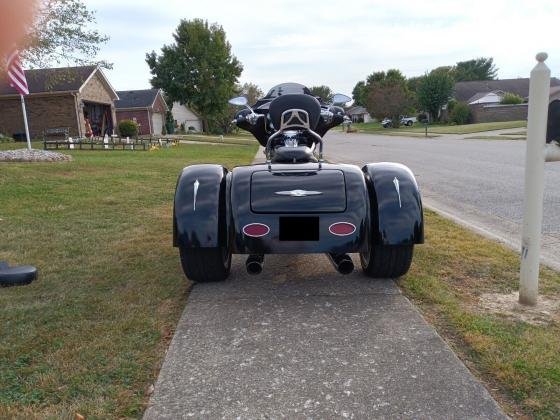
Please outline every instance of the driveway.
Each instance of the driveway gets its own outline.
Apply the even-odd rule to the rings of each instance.
[[[485,235],[500,240],[518,251],[521,247],[521,229],[523,213],[524,165],[526,142],[518,140],[465,140],[461,137],[475,135],[445,135],[431,139],[334,132],[326,135],[325,146],[326,157],[331,161],[351,163],[362,165],[367,162],[390,161],[400,162],[410,167],[416,176],[426,205]],[[560,210],[560,165],[547,162],[545,176],[545,192],[543,236],[543,261],[554,268],[560,269]]]

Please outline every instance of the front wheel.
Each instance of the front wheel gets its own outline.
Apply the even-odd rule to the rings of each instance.
[[[217,282],[226,280],[229,275],[231,266],[231,253],[226,247],[210,248],[185,248],[179,247],[180,253],[181,264],[184,272],[187,277],[194,282],[198,283]]]
[[[371,245],[367,251],[360,253],[360,259],[363,271],[368,276],[374,278],[397,278],[407,273],[411,265],[413,254],[413,245]]]

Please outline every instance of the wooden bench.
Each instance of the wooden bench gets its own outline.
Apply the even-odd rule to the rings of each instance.
[[[68,141],[69,135],[69,131],[70,131],[68,127],[59,127],[55,128],[51,128],[45,129],[43,133],[43,137],[44,149],[47,150],[47,144],[62,142]]]

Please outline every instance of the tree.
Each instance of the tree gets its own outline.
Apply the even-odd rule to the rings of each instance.
[[[231,46],[227,40],[225,32],[221,26],[199,19],[190,20],[182,20],[175,31],[173,44],[163,46],[159,56],[153,51],[145,56],[152,75],[151,83],[156,88],[162,88],[171,99],[187,105],[203,117],[205,131],[223,129],[223,122],[227,118],[228,108],[227,100],[236,95],[236,84],[243,68],[240,62],[231,52]]]
[[[389,117],[393,119],[393,123],[396,128],[399,124],[400,116],[410,111],[414,103],[414,93],[409,90],[406,78],[399,69],[389,69],[387,72],[383,71],[374,72],[367,77],[365,82],[358,82],[353,91],[353,95],[355,104],[365,106],[370,114],[379,119]]]
[[[41,0],[36,2],[36,17],[29,34],[19,47],[22,51],[22,57],[30,67],[46,67],[56,64],[72,64],[76,65],[97,64],[110,68],[111,64],[104,61],[95,60],[102,44],[106,43],[109,38],[90,27],[96,22],[95,13],[86,7],[84,0]]]
[[[330,103],[332,99],[333,95],[333,93],[329,86],[323,85],[319,85],[321,86],[314,86],[310,88],[312,95],[316,96],[321,98],[323,102],[328,103]]]
[[[441,109],[449,100],[453,91],[454,83],[452,78],[449,73],[438,71],[433,71],[423,77],[419,84],[417,93],[419,105],[430,114],[432,120],[437,120]]]
[[[362,81],[357,82],[357,83],[352,91],[352,97],[354,101],[354,105],[359,106],[364,106],[364,108],[367,104],[367,99],[368,93],[366,83]]]
[[[491,80],[496,79],[498,69],[495,66],[493,62],[493,58],[487,58],[481,57],[475,59],[459,62],[455,65],[452,71],[455,81]]]
[[[407,80],[407,86],[408,90],[416,94],[419,84],[424,76],[418,76],[416,77],[412,77],[408,79]]]
[[[248,82],[246,82],[238,88],[239,95],[244,96],[248,99],[248,103],[251,105],[255,104],[258,100],[264,96],[263,92],[258,85]]]
[[[394,127],[399,127],[400,116],[407,113],[411,106],[412,100],[410,93],[405,86],[398,84],[383,85],[379,83],[374,83],[368,96],[367,111],[373,116],[379,120],[388,117],[392,119]]]

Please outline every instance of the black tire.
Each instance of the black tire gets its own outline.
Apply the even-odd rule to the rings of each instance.
[[[407,273],[411,265],[413,254],[413,245],[402,245],[396,246],[372,245],[369,250],[359,254],[363,272],[368,276],[374,278],[397,278]]]
[[[226,248],[192,248],[184,249],[180,247],[180,257],[183,270],[186,276],[195,283],[201,283],[225,281],[229,275],[231,266],[231,252]]]
[[[408,121],[407,124],[407,126],[412,126],[413,125],[413,121]]]

